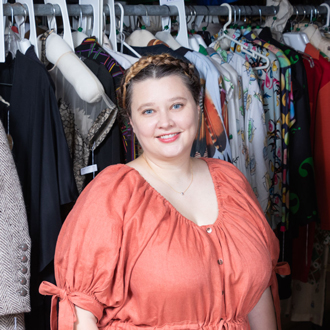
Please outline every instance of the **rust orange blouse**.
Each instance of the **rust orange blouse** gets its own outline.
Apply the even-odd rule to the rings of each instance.
[[[111,330],[181,330],[194,329],[217,330],[221,329],[236,330],[250,329],[247,316],[256,304],[267,287],[272,286],[275,305],[279,304],[275,271],[279,250],[279,243],[267,222],[250,186],[242,174],[231,164],[217,159],[204,159],[207,163],[213,180],[218,202],[218,218],[213,225],[199,226],[184,217],[133,168],[121,164],[108,167],[97,176],[82,193],[64,224],[58,239],[55,257],[55,273],[57,286],[43,281],[40,288],[40,293],[53,295],[52,320],[52,330],[57,329],[56,301],[60,299],[58,321],[60,330],[72,329],[75,321],[74,304],[92,312],[98,320],[98,329]]]

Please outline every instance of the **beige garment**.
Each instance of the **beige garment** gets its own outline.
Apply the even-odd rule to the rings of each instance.
[[[135,30],[130,36],[126,38],[126,42],[131,46],[136,47],[146,47],[150,41],[156,39],[156,37],[150,32],[146,30]]]
[[[293,7],[288,0],[267,0],[267,6],[279,6],[279,10],[276,14],[277,19],[274,22],[273,17],[275,16],[268,16],[266,19],[265,26],[267,26],[271,28],[273,38],[281,42],[281,37],[288,20],[292,15],[293,13]]]
[[[28,225],[24,201],[20,183],[16,168],[3,125],[0,120],[0,330],[13,330],[15,325],[15,317],[16,319],[16,330],[24,330],[24,318],[23,313],[30,311],[30,264],[31,242],[28,229]]]
[[[321,51],[329,57],[330,57],[330,40],[327,38],[323,37],[320,31],[316,25],[309,25],[305,28],[305,24],[300,24],[295,26],[295,30],[300,27],[300,31],[306,34],[311,44],[316,48]]]

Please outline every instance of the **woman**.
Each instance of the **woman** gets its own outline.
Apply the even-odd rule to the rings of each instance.
[[[231,164],[215,159],[194,159],[190,157],[190,151],[198,129],[200,109],[198,105],[200,90],[199,78],[192,65],[164,54],[142,58],[125,73],[120,93],[123,111],[128,117],[143,150],[143,155],[126,165],[121,164],[108,167],[84,190],[66,221],[59,236],[55,258],[55,273],[58,287],[48,283],[42,283],[40,293],[54,295],[52,313],[56,313],[56,297],[60,298],[59,309],[59,329],[93,330],[98,329],[125,329],[132,330],[171,329],[175,330],[198,329],[214,330],[219,329],[277,329],[273,301],[269,285],[273,285],[273,294],[277,298],[277,285],[274,271],[279,252],[278,242],[267,222],[249,185],[241,173]],[[52,330],[56,329],[57,315],[52,315]]]

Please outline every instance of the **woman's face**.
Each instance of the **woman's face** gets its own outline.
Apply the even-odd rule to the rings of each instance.
[[[150,157],[163,160],[190,155],[191,148],[197,132],[198,124],[198,116],[199,108],[196,104],[192,95],[180,77],[175,75],[170,76],[158,79],[150,78],[141,82],[134,83],[132,92],[131,113],[131,124],[136,135],[145,153]]]

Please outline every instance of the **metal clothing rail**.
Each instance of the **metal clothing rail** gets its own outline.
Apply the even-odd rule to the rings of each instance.
[[[169,16],[178,15],[178,9],[174,6],[144,5],[123,5],[125,14],[125,16],[146,16],[146,14],[152,16]],[[273,16],[278,10],[278,6],[231,6],[236,10],[237,14],[240,11],[241,16],[258,16],[262,15],[269,16]],[[198,6],[188,5],[186,8],[186,14],[201,15],[224,16],[228,16],[228,10],[226,7],[218,6]],[[56,16],[61,16],[61,11],[59,5],[41,4],[34,4],[35,16],[50,16],[54,14],[54,8]],[[93,15],[93,7],[90,5],[67,5],[69,16],[79,16],[81,13],[85,16],[89,16]],[[323,6],[299,5],[294,7],[295,9],[294,14],[304,15],[304,12],[307,16],[316,9],[321,16],[327,14],[327,9]],[[25,15],[22,6],[7,3],[3,5],[3,12],[4,16],[12,16],[12,8],[14,16]],[[105,5],[103,10],[106,15],[109,15],[109,7]],[[116,7],[116,15],[120,15],[120,10]],[[28,9],[26,5],[24,6],[28,14]]]

